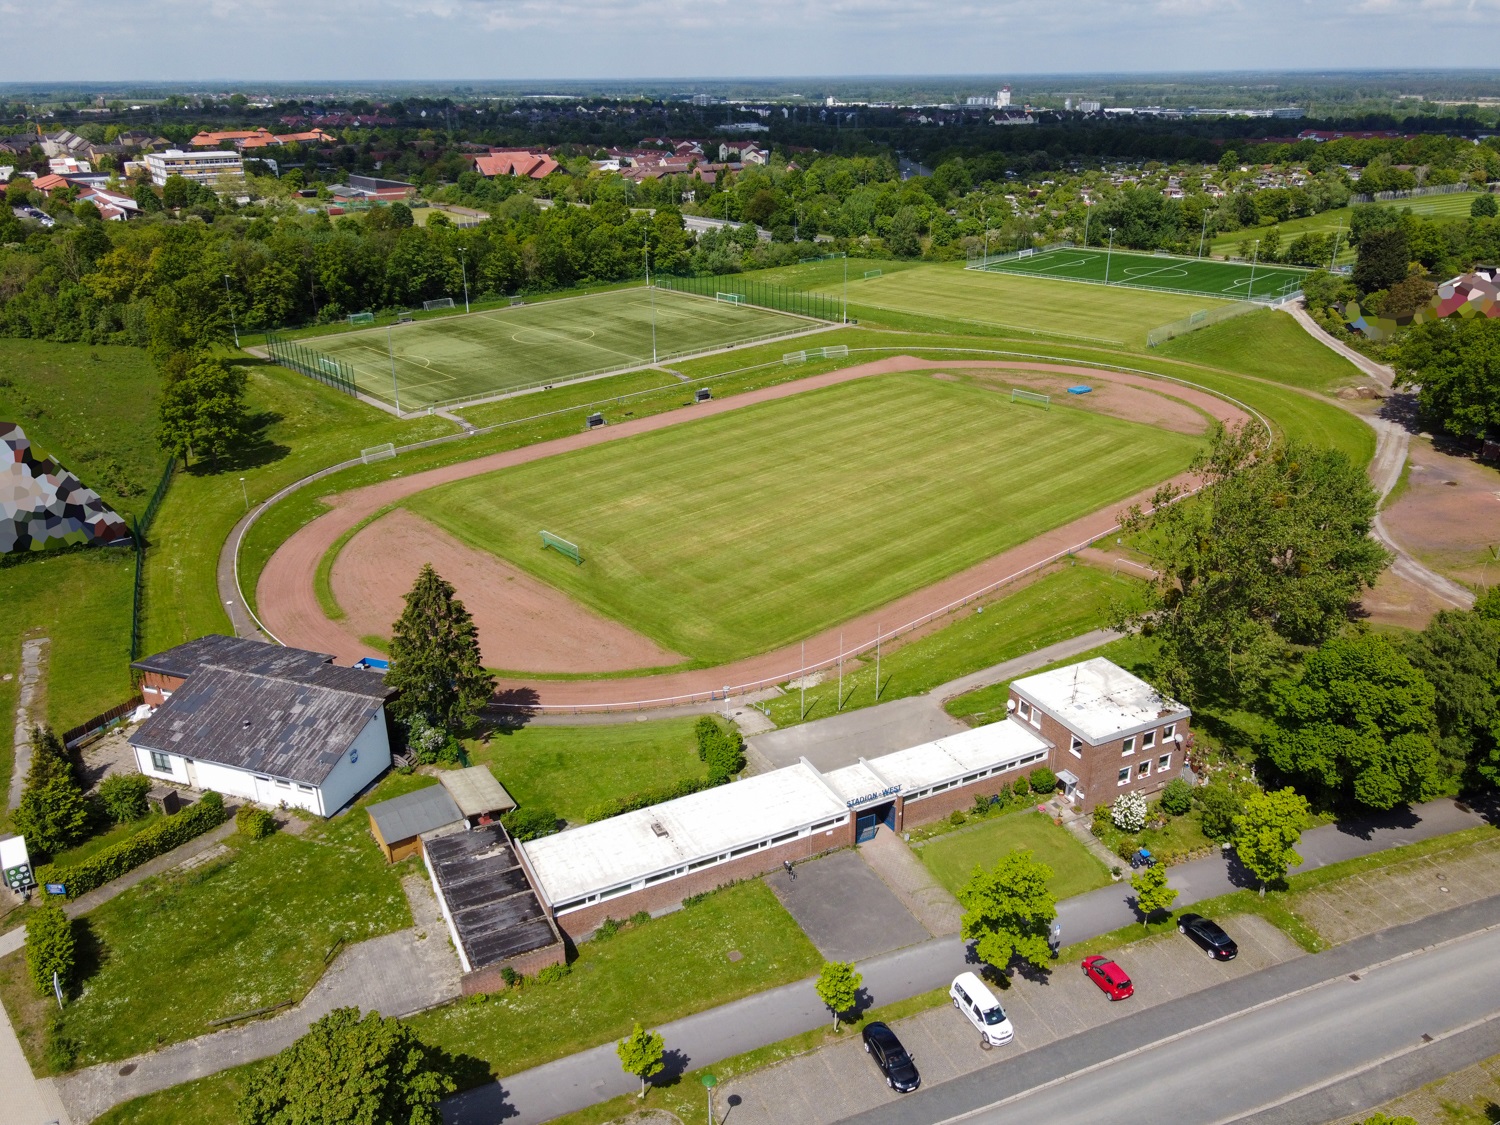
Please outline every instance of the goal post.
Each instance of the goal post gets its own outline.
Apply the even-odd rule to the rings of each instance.
[[[879,268],[864,271],[863,278],[867,280],[877,278],[883,276],[883,270]]]
[[[423,307],[424,311],[433,311],[443,309],[450,309],[456,307],[453,298],[449,297],[423,301]]]
[[[390,442],[363,449],[361,455],[362,462],[368,464],[396,457],[396,451],[394,443]]]
[[[1050,411],[1050,395],[1017,388],[1013,388],[1011,398],[1012,403],[1018,402],[1038,406]]]
[[[743,305],[748,303],[746,298],[743,294],[724,292],[716,292],[715,299],[720,302]]]
[[[350,313],[346,321],[351,325],[373,324],[375,319],[373,312]]]
[[[571,559],[578,565],[582,565],[583,561],[580,550],[576,544],[542,529],[540,533],[543,550],[550,548]]]
[[[1019,259],[1031,257],[1036,254],[1036,250],[1033,248],[1029,249],[1023,249],[1018,252],[1016,256]]]

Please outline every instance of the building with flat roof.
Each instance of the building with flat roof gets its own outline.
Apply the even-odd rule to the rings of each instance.
[[[242,180],[244,173],[242,158],[238,152],[227,150],[197,151],[187,152],[176,149],[169,149],[163,152],[146,153],[143,160],[155,185],[164,186],[169,176],[175,175],[214,188],[225,180]]]

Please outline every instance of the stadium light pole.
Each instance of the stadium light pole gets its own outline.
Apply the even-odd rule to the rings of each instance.
[[[461,271],[463,279],[465,302],[465,308],[466,314],[470,312],[470,305],[466,274],[466,248],[460,246],[461,264]]]
[[[1247,298],[1253,301],[1253,291],[1256,265],[1258,260],[1258,253],[1259,239],[1256,239],[1254,245],[1251,273]]]
[[[1112,246],[1113,234],[1116,228],[1109,227],[1109,245],[1107,250],[1106,267],[1106,276],[1104,280],[1105,284],[1109,284],[1110,266],[1112,255]]]
[[[652,336],[652,361],[653,365],[657,363],[657,339],[656,318],[654,302],[654,288],[651,283],[649,268],[649,243],[647,235],[643,232],[643,252],[645,264],[645,277],[651,308]]]
[[[226,292],[226,301],[230,313],[235,345],[238,349],[239,343],[236,321],[232,304],[232,297],[229,285],[229,275],[226,271],[223,276]]]
[[[1330,265],[1330,273],[1336,268],[1337,257],[1342,230],[1342,221],[1340,217],[1336,233]]]
[[[848,266],[848,255],[846,250],[843,254],[843,312],[842,323],[847,325],[848,321],[847,310]]]
[[[1206,239],[1206,225],[1211,212],[1205,208],[1203,220],[1202,231],[1200,235],[1200,248],[1199,259],[1203,259],[1204,246]]]
[[[388,326],[388,355],[390,360],[393,384],[393,392],[395,411],[399,419],[400,414],[399,405],[399,388],[393,350],[392,335],[395,324]]]
[[[1086,217],[1085,230],[1083,240],[1083,248],[1087,248],[1088,244],[1088,233],[1091,216],[1091,207],[1085,198],[1084,203],[1086,211]]]

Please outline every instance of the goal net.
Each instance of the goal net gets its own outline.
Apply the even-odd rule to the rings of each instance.
[[[871,279],[883,276],[883,270],[878,268],[865,271],[863,275],[864,279]]]
[[[423,306],[424,311],[432,311],[440,309],[454,308],[454,300],[450,297],[424,301]]]
[[[1027,258],[1035,255],[1036,251],[1035,249],[1023,249],[1018,252],[1016,256],[1018,259],[1023,258]]]
[[[394,443],[387,443],[363,449],[361,454],[361,458],[364,464],[395,458],[396,454]]]
[[[542,529],[540,533],[543,550],[551,548],[571,559],[577,564],[582,565],[583,561],[580,550],[576,544]]]
[[[347,317],[347,321],[350,325],[373,324],[375,319],[373,312],[362,312],[351,314]]]
[[[1013,387],[1011,401],[1034,405],[1050,410],[1050,395],[1016,388]]]
[[[747,300],[744,295],[735,293],[717,292],[715,297],[716,301],[735,304],[747,304]]]

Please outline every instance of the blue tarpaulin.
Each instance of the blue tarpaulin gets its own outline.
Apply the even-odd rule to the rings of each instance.
[[[1067,388],[1067,393],[1077,395],[1091,393],[1092,387],[1085,385],[1078,385]]]

